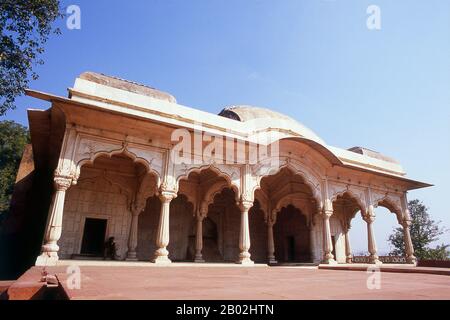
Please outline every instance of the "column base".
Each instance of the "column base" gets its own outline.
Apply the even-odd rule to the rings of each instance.
[[[321,264],[336,265],[338,264],[336,260],[332,259],[325,259],[321,261]]]
[[[136,257],[132,258],[134,257],[128,257],[124,260],[129,261],[138,261],[138,258]]]
[[[406,257],[406,263],[409,264],[417,265],[417,258],[414,256],[408,256],[410,257]]]
[[[56,252],[52,252],[54,253],[43,253],[37,257],[35,264],[37,266],[56,266],[58,262],[59,258]]]
[[[138,261],[137,254],[135,251],[133,252],[129,252],[128,251],[127,256],[125,260],[128,261]]]
[[[253,261],[249,258],[244,258],[246,259],[241,259],[236,262],[237,264],[246,265],[250,265],[248,266],[254,265],[254,261]]]
[[[205,263],[205,260],[203,259],[197,259],[197,257],[194,261],[194,263]]]
[[[274,258],[269,258],[268,260],[268,264],[276,264],[279,262]]]
[[[370,264],[381,265],[382,263],[378,258],[378,256],[370,256],[369,258],[369,262]]]
[[[172,263],[170,259],[166,256],[159,256],[155,258],[151,261],[157,265],[168,265]]]

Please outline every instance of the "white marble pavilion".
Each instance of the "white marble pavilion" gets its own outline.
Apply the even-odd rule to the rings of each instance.
[[[41,252],[35,265],[56,265],[59,259],[103,257],[103,245],[108,238],[114,237],[118,259],[152,261],[158,265],[179,261],[211,262],[236,262],[242,264],[288,262],[307,262],[332,264],[353,262],[349,230],[355,214],[361,214],[367,225],[367,244],[371,263],[380,263],[374,231],[376,207],[383,206],[393,213],[404,231],[406,261],[412,264],[416,262],[409,229],[411,219],[407,207],[407,191],[430,185],[408,178],[398,162],[377,152],[359,147],[344,149],[330,146],[312,131],[294,119],[267,109],[248,106],[234,106],[225,108],[217,115],[177,104],[174,96],[149,87],[117,78],[86,72],[78,77],[67,98],[32,90],[27,91],[28,96],[51,102],[50,110],[28,110],[35,165],[49,167],[54,174],[54,192],[49,211]]]

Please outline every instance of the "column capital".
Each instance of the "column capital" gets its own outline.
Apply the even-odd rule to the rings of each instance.
[[[266,217],[266,221],[265,221],[268,226],[273,226],[276,222],[276,214],[272,213],[273,214],[268,214],[267,219]]]
[[[249,211],[250,209],[253,205],[253,201],[247,200],[240,199],[242,200],[239,203],[239,207],[241,210],[242,211]]]
[[[138,208],[132,208],[131,212],[132,214],[132,216],[138,216],[142,213],[144,209],[140,207]]]
[[[333,210],[328,210],[330,209],[326,210],[324,209],[322,213],[323,220],[324,219],[329,219],[333,214]]]
[[[67,176],[55,176],[54,179],[54,185],[57,191],[65,191],[71,186],[72,182],[72,178]]]
[[[351,220],[349,219],[344,219],[342,224],[343,226],[344,232],[347,233],[348,233],[351,228]]]
[[[371,214],[367,214],[363,215],[363,220],[367,223],[373,223],[375,220],[375,215]]]
[[[208,212],[208,208],[206,207],[201,206],[198,210],[197,213],[196,217],[198,220],[203,221],[206,217]]]
[[[203,220],[208,214],[208,205],[206,201],[202,201],[202,203],[200,204],[196,214],[197,218],[201,219]]]
[[[177,197],[177,193],[175,191],[171,190],[170,190],[161,189],[159,193],[159,197],[162,202],[169,202],[175,198]]]
[[[412,222],[412,220],[407,218],[406,218],[401,221],[401,225],[405,228],[409,228],[411,226]]]

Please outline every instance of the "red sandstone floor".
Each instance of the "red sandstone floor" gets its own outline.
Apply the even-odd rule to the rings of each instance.
[[[197,299],[201,300],[212,299],[450,299],[450,277],[441,275],[381,272],[381,289],[368,290],[366,282],[370,274],[364,271],[352,271],[324,270],[300,268],[262,267],[247,268],[243,267],[236,268],[216,267],[153,267],[81,266],[81,290],[71,290],[66,287],[65,267],[48,268],[50,272],[58,272],[58,277],[66,290],[71,299]]]

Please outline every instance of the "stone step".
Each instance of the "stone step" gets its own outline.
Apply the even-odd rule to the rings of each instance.
[[[312,267],[316,267],[320,264],[315,263],[301,262],[276,262],[278,263],[270,264],[268,265],[272,267],[281,266],[297,266]]]
[[[5,281],[0,281],[0,300],[6,300],[7,298],[7,290],[8,290],[10,286],[14,284],[15,280],[9,280]]]

